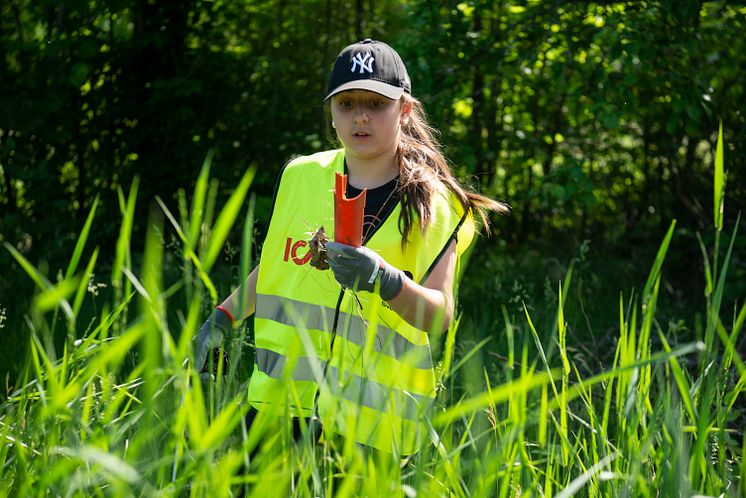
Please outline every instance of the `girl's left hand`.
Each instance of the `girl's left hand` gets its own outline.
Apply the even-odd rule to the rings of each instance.
[[[344,288],[374,292],[378,287],[381,298],[386,301],[394,298],[399,294],[403,286],[405,276],[403,272],[389,264],[373,250],[365,247],[355,247],[330,241],[326,245],[327,259],[336,279]]]

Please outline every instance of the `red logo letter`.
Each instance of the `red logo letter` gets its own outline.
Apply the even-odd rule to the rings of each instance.
[[[304,240],[299,240],[294,243],[291,250],[291,254],[293,261],[296,265],[303,265],[309,262],[311,255],[310,249],[302,258],[297,256],[298,249],[305,247],[309,244]]]
[[[290,253],[292,239],[289,236],[286,240],[285,251],[283,261],[287,262],[289,257],[289,253]]]

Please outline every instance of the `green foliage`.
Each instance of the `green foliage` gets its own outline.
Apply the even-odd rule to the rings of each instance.
[[[726,2],[635,2],[629,3],[537,2],[517,6],[509,2],[347,2],[308,0],[296,6],[284,1],[177,1],[159,6],[146,1],[48,3],[18,0],[0,9],[0,240],[11,244],[31,262],[64,272],[78,231],[94,207],[111,217],[89,234],[91,245],[100,247],[101,274],[116,271],[122,260],[113,242],[122,238],[116,213],[120,190],[127,191],[138,176],[141,199],[159,198],[172,214],[179,213],[179,191],[193,190],[195,159],[210,154],[213,183],[203,183],[203,196],[214,189],[222,203],[249,169],[254,169],[255,229],[261,235],[271,208],[273,187],[282,164],[295,155],[326,148],[329,129],[321,101],[333,56],[343,45],[366,36],[385,39],[400,50],[410,69],[415,95],[423,101],[460,177],[514,206],[511,217],[495,221],[496,235],[517,252],[539,239],[561,241],[571,248],[589,238],[595,247],[655,250],[650,231],[671,218],[689,235],[710,223],[704,199],[710,198],[710,169],[716,123],[722,118],[724,138],[729,144],[732,223],[744,198],[744,91],[740,69],[744,64],[745,10]],[[31,286],[5,251],[1,256],[0,303],[9,323],[22,323]],[[130,236],[136,250],[141,250],[150,206],[142,202],[134,206]],[[733,296],[744,290],[743,265],[738,262],[726,293]],[[4,350],[11,359],[27,341],[3,337]],[[690,258],[678,257],[668,259],[678,275],[688,273]],[[197,226],[177,216],[193,245]],[[229,239],[232,247],[240,247],[238,232]],[[496,247],[484,245],[479,250],[487,257]],[[210,217],[210,206],[205,205],[200,216]]]
[[[248,184],[222,206],[214,224],[202,217],[203,205],[215,203],[211,195],[205,197],[208,167],[203,168],[189,207],[183,191],[182,218],[200,226],[181,226],[165,208],[150,214],[141,268],[137,274],[127,257],[111,282],[124,275],[134,291],[114,294],[89,332],[79,328],[78,307],[68,303],[83,278],[95,271],[97,250],[81,275],[74,263],[85,252],[86,238],[96,223],[84,225],[72,256],[71,272],[54,285],[10,244],[5,246],[39,288],[29,313],[30,357],[18,386],[2,404],[0,419],[0,458],[4,476],[1,491],[4,495],[43,496],[49,493],[70,496],[231,496],[243,488],[247,496],[526,496],[740,496],[744,493],[742,423],[746,367],[736,344],[746,318],[745,304],[727,327],[721,304],[736,237],[734,230],[722,263],[704,251],[707,322],[702,336],[688,340],[663,329],[658,310],[659,291],[675,232],[673,222],[659,245],[641,295],[620,296],[616,336],[608,363],[599,369],[585,361],[572,325],[573,302],[588,253],[582,250],[559,281],[554,309],[531,313],[525,302],[520,322],[504,307],[505,360],[489,366],[482,359],[490,336],[472,348],[456,347],[467,337],[499,321],[492,310],[469,321],[456,319],[448,332],[439,371],[440,387],[436,406],[422,413],[431,437],[419,454],[403,459],[365,450],[348,439],[325,433],[317,443],[304,425],[301,438],[295,442],[283,417],[259,415],[249,431],[244,425],[246,378],[234,365],[246,361],[250,339],[243,328],[225,344],[232,367],[225,378],[219,362],[216,381],[204,382],[190,364],[191,342],[210,279],[205,270],[214,242],[194,243],[236,219],[235,207],[245,200]],[[68,315],[72,329],[59,352],[50,339],[58,308]],[[249,272],[250,231],[244,232],[241,278]],[[173,250],[186,264],[179,275],[167,270],[166,263]],[[184,302],[186,315],[170,316],[167,309]],[[180,244],[171,247],[166,243],[170,229],[179,233]],[[136,200],[122,198],[122,213]],[[137,307],[127,313],[137,295]],[[163,213],[172,226],[163,225]]]
[[[190,493],[226,493],[253,440],[240,432],[242,377],[252,350],[236,339],[228,377],[206,390],[182,366],[204,307],[246,276],[271,209],[273,185],[282,164],[294,155],[326,148],[327,125],[321,100],[333,55],[348,42],[368,36],[387,40],[400,51],[458,175],[513,206],[512,216],[495,221],[496,237],[477,246],[460,292],[464,313],[444,341],[442,416],[452,422],[433,427],[442,444],[416,458],[411,466],[380,465],[348,448],[296,448],[278,431],[285,449],[263,460],[238,481],[309,495],[336,487],[342,496],[366,493],[502,496],[580,491],[590,495],[729,494],[746,470],[743,435],[731,429],[743,424],[743,341],[746,238],[736,236],[746,195],[744,85],[746,10],[730,2],[429,2],[232,1],[34,2],[19,0],[0,5],[0,242],[0,371],[5,401],[0,422],[0,455],[4,477],[0,494],[31,494],[42,488],[103,495]],[[662,224],[678,220],[664,251],[656,258]],[[728,157],[729,210],[724,211],[724,156]],[[252,209],[238,216],[251,181]],[[183,434],[211,434],[202,447]],[[167,222],[151,217],[153,197]],[[233,196],[232,207],[221,216],[215,210]],[[377,481],[394,483],[394,490],[375,488]],[[208,155],[197,178],[195,159]],[[713,195],[713,220],[705,206]],[[147,262],[152,273],[135,271]],[[699,340],[706,348],[693,357]]]

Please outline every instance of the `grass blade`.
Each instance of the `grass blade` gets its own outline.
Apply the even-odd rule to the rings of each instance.
[[[96,248],[93,253],[85,270],[81,278],[73,303],[73,314],[77,317],[83,302],[90,278],[93,273],[99,250]]]
[[[249,187],[253,179],[256,169],[252,167],[245,173],[238,186],[233,193],[220,213],[215,223],[206,253],[207,254],[202,258],[204,270],[209,271],[219,254],[245,199]]]
[[[78,283],[77,279],[69,279],[61,281],[56,285],[49,288],[41,292],[34,300],[34,305],[37,310],[43,313],[61,306],[69,320],[74,318],[72,309],[67,301],[67,297],[69,296],[77,289]]]
[[[125,205],[119,207],[122,208],[123,220],[121,225],[116,247],[115,257],[112,269],[111,280],[113,286],[118,287],[121,285],[122,271],[129,249],[129,241],[131,237],[136,199],[139,183],[139,177],[135,177],[131,185],[128,198]],[[120,195],[120,203],[122,198]]]
[[[204,214],[206,197],[209,181],[209,174],[213,158],[215,153],[214,149],[210,149],[204,161],[197,180],[193,197],[188,230],[188,239],[187,246],[189,250],[194,250],[199,236],[201,227],[204,220]]]
[[[650,299],[653,287],[658,279],[660,274],[661,270],[676,224],[676,220],[673,220],[670,225],[668,230],[660,246],[652,268],[650,272],[642,293],[642,305],[644,310],[647,306]]]
[[[734,350],[738,340],[738,337],[746,319],[746,304],[743,304],[734,323],[730,336],[721,337],[726,347],[726,351],[723,356],[723,370],[727,371],[730,367],[734,357],[734,352],[737,359],[739,354]],[[720,327],[718,327],[718,332],[720,332]],[[739,373],[743,373],[740,370],[739,368]]]
[[[99,448],[91,446],[85,446],[78,448],[56,448],[53,453],[66,456],[66,457],[79,459],[94,467],[99,466],[115,477],[123,480],[130,484],[137,484],[141,478],[137,470],[115,455],[104,451]]]
[[[737,238],[738,227],[740,223],[740,213],[737,218],[736,222],[726,255],[718,275],[716,284],[712,298],[710,311],[712,319],[711,322],[713,329],[715,325],[714,321],[719,316],[727,273],[735,242]]]
[[[723,220],[725,189],[724,156],[723,149],[722,121],[720,122],[718,136],[714,166],[715,167],[714,174],[714,222],[716,230],[721,231],[723,226]]]
[[[619,456],[619,453],[614,453],[607,456],[595,464],[582,474],[574,479],[570,484],[556,495],[556,498],[568,498],[575,495],[583,486],[611,462]]]
[[[96,196],[83,228],[79,236],[66,272],[65,275],[65,279],[70,279],[76,270],[86,242],[88,237],[99,201],[99,197]]]
[[[685,406],[687,413],[692,424],[697,424],[697,415],[691,397],[691,388],[685,376],[685,374],[681,366],[676,357],[671,357],[669,361],[675,381],[679,389],[680,394]],[[671,348],[662,331],[663,330],[658,329],[660,339],[666,352],[671,353]]]
[[[253,232],[254,222],[255,196],[252,194],[249,201],[249,205],[244,222],[244,226],[241,249],[240,268],[239,281],[240,285],[239,298],[239,311],[238,316],[245,316],[244,308],[246,301],[246,297],[248,290],[246,285],[248,276],[252,269]]]
[[[3,242],[6,248],[26,272],[42,291],[45,291],[52,287],[51,283],[37,270],[35,266],[30,263],[23,255],[7,242]]]
[[[553,370],[549,372],[530,373],[511,382],[503,384],[494,388],[489,392],[485,392],[461,402],[439,414],[433,419],[433,425],[440,426],[448,424],[477,410],[483,409],[490,405],[508,400],[511,396],[530,391],[536,388],[541,387],[547,384],[551,381],[551,376],[557,374],[558,370]]]
[[[704,345],[701,341],[681,346],[670,352],[663,351],[650,356],[644,359],[611,370],[594,376],[588,379],[582,380],[582,385],[578,384],[571,386],[567,391],[567,402],[571,401],[578,396],[582,394],[582,386],[589,387],[593,385],[619,376],[626,373],[646,366],[668,361],[672,357],[678,357],[704,350]],[[549,406],[550,410],[554,410],[560,407],[559,400],[556,398],[551,401]]]

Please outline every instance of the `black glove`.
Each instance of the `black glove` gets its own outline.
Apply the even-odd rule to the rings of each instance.
[[[345,288],[374,292],[377,284],[380,284],[379,293],[382,299],[387,301],[397,296],[402,289],[405,276],[403,272],[389,264],[373,250],[365,247],[355,247],[331,241],[326,243],[327,258],[336,280]]]
[[[232,329],[232,320],[226,313],[216,308],[202,326],[200,330],[193,340],[193,346],[195,354],[195,367],[200,371],[203,369],[208,353],[214,349],[221,346],[225,335],[229,334]]]

